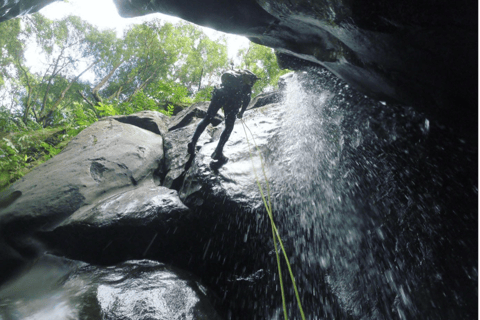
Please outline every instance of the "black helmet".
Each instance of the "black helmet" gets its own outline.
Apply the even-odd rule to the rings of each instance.
[[[254,73],[246,69],[238,71],[241,73],[243,82],[248,85],[253,86],[257,80],[262,79],[258,77],[254,74]]]

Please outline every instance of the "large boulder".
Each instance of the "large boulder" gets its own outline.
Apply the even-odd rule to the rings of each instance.
[[[223,153],[230,159],[223,167],[211,159],[224,125],[206,131],[199,142],[195,157],[178,177],[174,187],[178,189],[180,198],[197,215],[202,217],[195,226],[203,231],[194,235],[196,241],[192,242],[190,251],[198,253],[191,256],[189,261],[175,261],[179,267],[189,270],[195,269],[195,273],[201,276],[208,286],[213,285],[225,299],[225,305],[232,313],[232,319],[271,318],[279,302],[280,296],[274,287],[270,287],[269,283],[275,279],[275,255],[271,254],[271,233],[262,200],[258,188],[255,170],[266,193],[266,184],[263,176],[261,155],[256,151],[255,143],[263,156],[268,153],[268,143],[273,139],[281,124],[282,107],[278,104],[272,104],[247,111],[244,117],[244,124],[253,131],[254,138],[249,134],[250,144],[247,143],[242,122],[237,120],[233,131]],[[271,305],[258,308],[255,302],[269,300]],[[172,131],[189,130],[189,126]]]
[[[274,91],[261,93],[254,97],[249,104],[247,108],[247,110],[248,110],[261,107],[270,104],[274,103],[278,103],[281,101],[282,97],[282,92],[277,90],[278,91]]]
[[[167,126],[170,120],[170,118],[164,114],[156,111],[144,111],[138,112],[134,114],[123,116],[115,116],[109,117],[123,123],[133,125],[152,132],[163,136],[168,130]]]
[[[19,260],[18,256],[35,256],[35,252],[42,249],[35,240],[28,240],[35,232],[52,230],[82,207],[89,206],[118,193],[146,183],[150,184],[157,179],[163,158],[163,140],[161,136],[150,131],[112,119],[108,119],[94,124],[75,137],[60,154],[49,160],[15,183],[1,194],[4,204],[0,211],[0,234],[6,246],[0,250],[6,254],[5,259],[11,263],[2,265],[4,277]]]
[[[178,113],[172,120],[169,125],[168,130],[171,131],[183,127],[187,126],[189,124],[193,123],[199,119],[205,118],[210,102],[202,102],[196,103]],[[223,121],[223,112],[219,112],[214,118],[211,125],[215,126],[219,124]]]
[[[21,230],[28,228],[24,225],[24,221],[28,221],[29,227],[36,227],[40,230],[47,230],[71,215],[82,206],[91,204],[115,191],[140,184],[147,180],[152,180],[160,165],[163,155],[163,140],[161,136],[137,127],[124,124],[112,119],[104,121],[99,121],[83,131],[71,141],[63,151],[55,157],[38,167],[28,175],[28,179],[22,178],[11,186],[7,192],[22,192],[21,196],[0,212],[0,221],[2,226],[17,227]]]
[[[184,271],[172,268],[158,262],[147,260],[134,260],[111,266],[97,266],[50,255],[41,256],[29,269],[0,289],[0,318],[5,319],[47,319],[52,320],[75,319],[164,319],[179,320],[183,319],[200,320],[217,320],[221,319],[212,305],[211,299],[214,298],[209,289],[202,285],[199,279]]]
[[[176,191],[163,187],[159,187],[152,184],[138,187],[114,194],[89,206],[84,206],[62,222],[53,231],[37,233],[38,237],[53,251],[74,259],[104,264],[116,263],[130,259],[152,258],[166,262],[171,261],[188,249],[191,241],[190,237],[193,229],[191,212],[179,199]]]
[[[218,200],[227,203],[231,202],[238,206],[251,210],[263,206],[257,184],[257,177],[265,189],[265,180],[262,164],[265,160],[261,158],[261,154],[268,153],[268,142],[274,138],[281,125],[282,105],[278,104],[270,104],[261,108],[257,108],[247,112],[243,120],[237,120],[234,128],[224,150],[224,155],[230,159],[225,165],[220,166],[210,157],[217,145],[219,136],[225,125],[217,127],[218,134],[214,134],[212,140],[204,144],[196,154],[195,160],[182,183],[179,193],[182,200],[192,208],[199,206],[219,206]],[[218,199],[210,202],[210,198]]]

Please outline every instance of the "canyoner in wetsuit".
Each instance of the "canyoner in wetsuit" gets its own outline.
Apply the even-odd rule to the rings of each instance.
[[[225,128],[222,133],[216,149],[212,155],[212,159],[222,162],[227,162],[228,158],[223,155],[223,150],[224,146],[228,140],[234,127],[236,117],[241,119],[251,99],[251,91],[252,87],[259,78],[254,74],[247,70],[231,70],[223,74],[221,78],[223,84],[218,88],[214,88],[211,100],[206,116],[198,125],[190,143],[188,145],[188,152],[193,155],[195,152],[196,143],[206,127],[210,124],[220,108],[223,108],[225,117]]]

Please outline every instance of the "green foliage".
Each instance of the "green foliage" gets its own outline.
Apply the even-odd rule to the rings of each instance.
[[[10,132],[16,132],[20,130],[22,128],[19,128],[19,124],[24,124],[20,122],[18,125],[15,121],[15,115],[11,113],[8,109],[4,107],[0,107],[0,133],[5,132],[5,133]]]
[[[149,88],[149,92],[153,98],[160,102],[165,101],[170,102],[174,104],[188,103],[192,103],[193,100],[188,96],[189,93],[187,88],[182,84],[171,81],[159,81],[153,85]]]
[[[99,111],[99,115],[102,117],[111,116],[113,116],[117,115],[117,111],[113,105],[109,104],[98,103],[97,107],[96,105],[95,108],[95,109]]]
[[[248,49],[240,50],[239,55],[242,61],[241,67],[246,68],[255,73],[262,80],[257,81],[252,90],[252,95],[255,96],[265,90],[277,88],[279,77],[291,71],[289,69],[281,70],[278,65],[273,49],[263,46],[251,42]]]
[[[0,25],[0,89],[5,83],[5,79],[8,78],[14,77],[19,70],[14,66],[14,62],[21,59],[25,45],[19,38],[21,32],[20,19],[13,19],[2,22]]]
[[[194,99],[193,100],[194,103],[208,101],[211,99],[212,92],[214,87],[212,86],[207,86],[209,87],[205,87],[198,91],[197,92]]]
[[[77,103],[75,103],[74,114],[74,124],[78,126],[88,126],[98,120],[96,114],[93,110],[84,108],[81,104]]]
[[[3,138],[2,144],[0,146],[0,187],[8,184],[12,179],[15,180],[22,177],[23,175],[19,169],[23,166],[27,159],[26,157],[22,157],[19,151],[15,146],[9,139]]]
[[[141,91],[132,96],[131,100],[120,104],[117,108],[119,114],[126,115],[145,110],[151,110],[160,112],[168,116],[173,116],[174,105],[183,104],[192,104],[192,99],[187,96],[188,92],[186,88],[178,84],[172,83],[157,83],[156,90],[152,90],[155,96],[149,96],[146,92]],[[164,104],[166,109],[162,108]]]
[[[59,153],[60,153],[61,149],[58,149],[45,142],[41,142],[41,145],[46,151],[47,152],[45,158],[47,160],[51,158]]]
[[[167,106],[167,110],[157,110],[160,112],[170,117],[173,115],[174,110],[174,106],[170,104]]]
[[[0,141],[0,190],[4,188],[24,175],[38,165],[49,159],[60,152],[62,148],[58,146],[59,143],[63,145],[73,137],[65,133],[67,127],[60,127],[62,128],[31,130],[25,130],[9,134],[7,137],[3,137]]]

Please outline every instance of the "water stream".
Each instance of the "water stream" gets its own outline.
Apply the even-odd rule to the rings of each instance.
[[[352,90],[344,83],[325,71],[315,71],[308,74],[296,74],[288,84],[285,99],[285,122],[281,131],[271,144],[273,151],[269,161],[271,179],[274,183],[274,207],[284,235],[288,238],[293,265],[298,271],[298,278],[310,319],[463,319],[469,318],[476,311],[465,307],[467,302],[476,300],[475,200],[477,195],[475,179],[475,150],[469,150],[463,142],[449,135],[448,129],[432,124],[429,119],[410,108],[390,105],[370,99]]]

